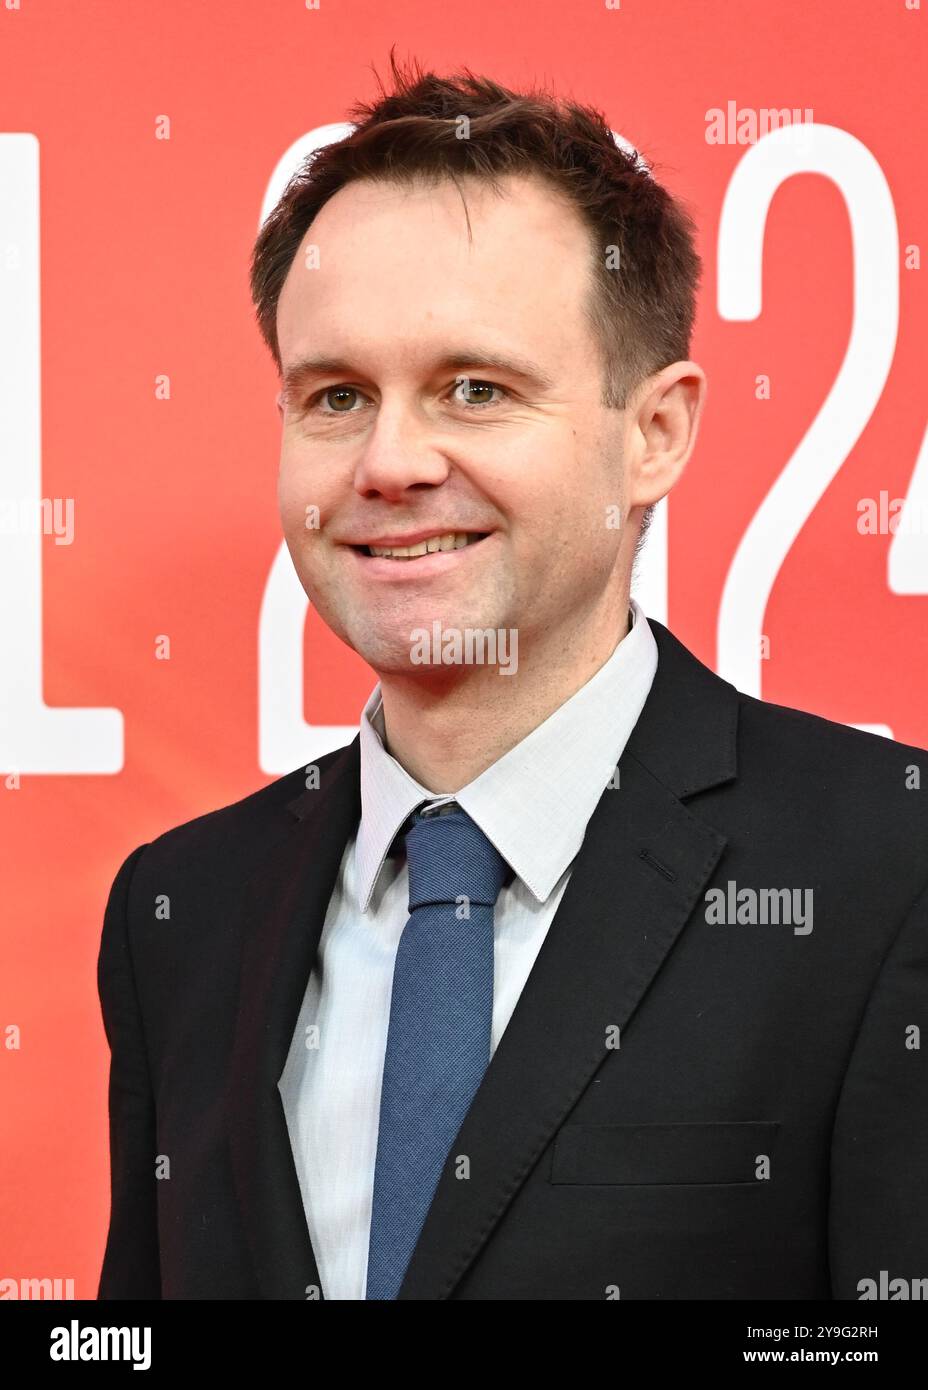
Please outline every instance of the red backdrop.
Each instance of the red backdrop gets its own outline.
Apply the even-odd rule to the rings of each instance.
[[[705,0],[470,2],[465,11],[428,2],[274,3],[0,0],[0,653],[0,842],[4,858],[0,952],[0,1279],[73,1279],[76,1297],[94,1297],[108,1211],[106,1053],[94,973],[105,896],[120,861],[137,844],[184,820],[240,797],[328,746],[348,741],[375,675],[305,610],[281,546],[275,499],[278,438],[275,374],[253,324],[246,265],[263,208],[311,134],[375,91],[370,63],[386,74],[389,46],[443,72],[464,64],[517,87],[538,79],[598,107],[696,213],[706,272],[693,356],[707,368],[711,391],[695,458],[653,531],[637,596],[702,658],[746,691],[928,746],[928,576],[924,281],[918,252],[928,206],[920,150],[926,16],[913,0]],[[803,127],[761,135],[765,109],[801,113]],[[57,506],[43,531],[23,519],[40,496]],[[908,499],[908,533],[893,535],[900,499]],[[874,499],[876,533],[862,529],[868,499]]]

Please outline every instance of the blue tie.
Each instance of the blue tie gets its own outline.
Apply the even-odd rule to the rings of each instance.
[[[439,813],[417,812],[405,838],[409,875],[409,917],[400,939],[394,970],[381,1099],[366,1290],[368,1300],[396,1298],[453,1142],[489,1064],[493,1000],[493,909],[509,870],[506,862],[473,820],[455,802]]]

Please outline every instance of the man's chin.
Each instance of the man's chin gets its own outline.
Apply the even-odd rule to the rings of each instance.
[[[426,682],[438,680],[452,680],[461,674],[453,666],[442,662],[440,650],[434,658],[431,652],[422,653],[407,636],[402,642],[382,641],[371,641],[369,636],[359,654],[380,676],[402,676],[422,679]]]
[[[420,680],[425,684],[456,683],[465,673],[465,663],[461,661],[452,644],[447,641],[448,632],[455,631],[439,620],[426,620],[397,632],[375,633],[369,627],[356,643],[349,643],[379,676],[408,677]]]

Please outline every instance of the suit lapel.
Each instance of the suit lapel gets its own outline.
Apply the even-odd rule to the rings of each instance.
[[[399,1299],[447,1299],[490,1236],[519,1187],[608,1054],[608,1030],[626,1026],[676,940],[726,845],[726,839],[683,804],[685,798],[735,777],[738,692],[704,666],[658,622],[649,620],[659,647],[658,669],[647,701],[620,761],[618,787],[606,789],[592,817],[561,903],[515,1009],[454,1144],[398,1295]],[[344,849],[360,818],[360,754],[358,737],[348,747],[320,760],[321,789],[303,792],[289,805],[294,819],[277,847],[247,885],[242,899],[247,932],[227,1103],[233,1176],[263,1298],[303,1300],[321,1282],[308,1231],[278,1083],[290,1046]],[[467,1154],[473,1176],[466,1182],[455,1178],[453,1158]]]
[[[246,932],[227,1103],[233,1177],[262,1298],[307,1300],[312,1288],[321,1289],[319,1272],[311,1243],[278,1082],[287,1057],[347,839],[356,829],[360,814],[359,737],[351,745],[319,760],[320,787],[303,792],[290,804],[284,837],[244,887],[242,909]]]
[[[685,807],[682,798],[734,777],[738,693],[695,659],[660,623],[651,622],[659,649],[658,668],[649,698],[619,764],[619,786],[605,790],[591,820],[557,912],[521,996],[456,1139],[398,1295],[399,1299],[434,1300],[447,1298],[489,1238],[521,1184],[608,1054],[609,1029],[625,1028],[689,917],[727,842],[726,838]],[[468,1155],[471,1177],[464,1182],[454,1175],[455,1156]]]

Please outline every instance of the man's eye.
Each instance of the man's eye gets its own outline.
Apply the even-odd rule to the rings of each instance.
[[[506,395],[505,389],[497,384],[482,380],[464,377],[458,379],[455,384],[454,392],[462,391],[463,397],[457,397],[459,403],[470,409],[497,404],[498,402],[487,398],[487,394],[496,391]],[[477,399],[469,399],[476,393]]]
[[[328,409],[321,409],[321,413],[326,414],[352,413],[352,407],[355,400],[360,397],[360,392],[355,388],[348,386],[336,386],[324,390],[310,403],[314,406],[321,406],[324,401],[332,408]]]
[[[323,415],[331,415],[355,413],[358,405],[364,398],[358,388],[346,385],[339,385],[321,390],[307,403],[310,410]],[[497,392],[502,398],[508,395],[506,389],[492,382],[471,378],[457,378],[452,391],[458,404],[469,410],[475,410],[499,404],[500,400],[491,399],[492,393]]]

